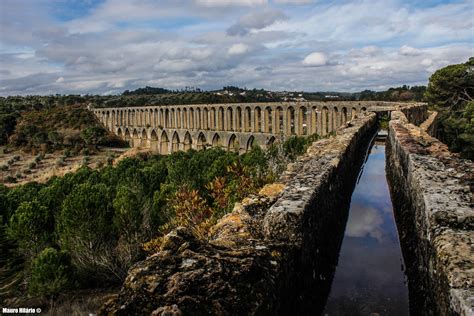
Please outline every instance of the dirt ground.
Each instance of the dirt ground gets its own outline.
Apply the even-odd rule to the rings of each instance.
[[[78,169],[85,163],[92,168],[98,168],[106,166],[111,159],[115,160],[123,155],[129,155],[126,149],[114,148],[104,148],[100,149],[96,152],[86,156],[82,154],[70,157],[65,157],[62,151],[48,153],[42,156],[30,154],[19,150],[4,152],[4,148],[0,147],[0,182],[10,187],[33,181],[40,182],[45,182],[53,176],[62,176],[70,172],[74,172]]]

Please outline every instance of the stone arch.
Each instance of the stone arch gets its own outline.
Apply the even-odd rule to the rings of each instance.
[[[158,122],[159,116],[158,117],[159,112],[158,109],[155,108],[154,111],[154,120],[153,127],[156,128],[159,124],[159,120]]]
[[[210,128],[211,130],[215,130],[217,129],[216,120],[217,117],[216,110],[213,106],[210,111]]]
[[[239,143],[235,134],[232,134],[230,138],[229,139],[227,147],[227,148],[228,151],[237,152],[238,154],[240,147]]]
[[[233,111],[232,107],[228,107],[226,113],[227,111],[227,115],[226,120],[227,121],[226,128],[227,131],[234,131],[234,122]]]
[[[197,116],[196,123],[196,127],[197,129],[201,129],[202,125],[201,110],[202,109],[198,108],[196,110],[196,118]],[[193,120],[194,118],[194,111],[192,108],[189,110],[193,112]]]
[[[214,137],[213,135],[212,143],[212,147],[220,147],[222,146],[221,139],[218,133],[215,133]]]
[[[320,131],[318,131],[319,122],[318,121],[320,118],[319,112],[316,106],[313,106],[311,112],[311,134],[320,133]]]
[[[198,137],[197,142],[197,149],[200,150],[205,149],[207,145],[207,143],[206,138],[202,132],[201,132]]]
[[[110,127],[113,128],[116,124],[115,120],[116,118],[116,114],[115,110],[113,110],[111,111],[110,120]]]
[[[357,113],[357,109],[354,107],[352,107],[351,112],[351,119],[354,119],[355,118]]]
[[[263,129],[265,133],[272,133],[273,131],[273,125],[272,108],[269,106],[268,105],[265,109],[264,116],[264,127]]]
[[[254,136],[252,135],[251,135],[248,140],[247,143],[246,148],[246,152],[250,151],[251,150],[253,146],[257,146],[258,145],[256,140]]]
[[[323,135],[327,135],[329,132],[330,119],[329,116],[329,111],[327,107],[323,107],[322,109],[321,126],[321,134]]]
[[[155,130],[152,130],[150,136],[150,147],[152,151],[159,151],[159,145],[158,136]]]
[[[333,120],[332,121],[333,130],[335,130],[339,127],[340,123],[340,116],[339,111],[337,107],[333,107],[332,116]]]
[[[237,107],[236,110],[236,131],[241,132],[242,130],[243,125],[242,122],[242,112],[241,107]]]
[[[189,128],[188,113],[187,108],[183,108],[183,129],[187,129]]]
[[[165,113],[164,126],[162,127],[167,128],[171,126],[170,123],[170,113],[169,109],[165,109]]]
[[[266,144],[266,148],[268,148],[273,145],[276,141],[276,140],[275,136],[271,136],[271,137],[267,139]]]
[[[126,129],[125,127],[124,134],[124,138],[127,143],[132,146],[134,145],[131,142],[130,132],[127,127]]]
[[[192,108],[190,108],[189,115],[189,127],[187,128],[194,129],[195,127],[195,123],[194,125],[195,120],[195,116],[194,109]],[[199,116],[197,120],[199,123]]]
[[[287,115],[286,119],[287,125],[287,133],[291,135],[292,135],[296,134],[295,117],[295,111],[293,107],[291,106],[289,106],[287,110]]]
[[[205,107],[203,110],[203,125],[202,129],[208,130],[209,128],[209,114],[208,116],[209,112],[208,109]]]
[[[183,120],[181,108],[178,108],[177,110],[177,114],[176,127],[177,129],[181,129],[182,127],[182,118]]]
[[[250,107],[246,107],[244,113],[244,132],[251,132],[251,121],[252,123],[251,111]]]
[[[299,109],[298,114],[298,134],[301,135],[307,135],[308,133],[308,126],[307,113],[307,109],[305,106],[301,106]]]
[[[284,120],[284,115],[283,108],[279,106],[279,107],[276,108],[275,119],[276,117],[275,124],[275,132],[278,133],[284,132],[284,125],[285,127]]]
[[[140,136],[139,138],[138,130],[136,129],[134,129],[132,135],[132,139],[133,147],[139,147],[140,143]]]
[[[164,128],[165,126],[165,118],[164,113],[166,112],[162,109],[160,109],[160,121],[158,125],[160,126],[158,127]]]
[[[117,136],[122,139],[124,138],[123,133],[121,128],[119,127],[117,131]]]
[[[166,131],[163,131],[161,135],[160,142],[160,153],[164,155],[168,154],[169,152],[169,139],[167,135]]]
[[[174,108],[171,111],[171,121],[170,125],[172,128],[176,128],[176,112]]]
[[[142,147],[146,145],[147,135],[146,136],[146,131],[144,128],[141,132],[140,137],[140,146]]]
[[[185,137],[184,135],[184,140],[183,145],[184,143],[184,150],[188,150],[192,148],[192,140],[191,136],[189,132],[186,132]]]
[[[342,123],[344,123],[348,121],[348,117],[347,108],[345,107],[343,107],[341,113],[341,117]]]
[[[254,130],[256,132],[262,132],[262,115],[260,107],[256,106],[254,111],[255,115]]]
[[[179,151],[180,141],[178,133],[175,131],[172,138],[172,145],[171,152],[175,152]]]
[[[223,107],[219,107],[218,111],[218,115],[217,122],[218,126],[217,129],[221,131],[225,130],[224,129],[224,122],[225,116],[224,109]]]

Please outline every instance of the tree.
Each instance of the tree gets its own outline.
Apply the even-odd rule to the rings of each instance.
[[[73,273],[70,257],[66,251],[59,251],[53,248],[46,248],[33,260],[31,268],[31,278],[29,284],[29,290],[30,294],[37,295],[51,299],[55,298],[60,292],[72,285]]]
[[[425,97],[431,106],[439,112],[439,138],[448,145],[452,151],[460,152],[463,157],[470,159],[474,159],[474,138],[473,133],[474,127],[474,115],[473,111],[474,103],[474,59],[472,56],[466,63],[462,64],[450,65],[438,70],[430,77],[428,87],[425,94]]]
[[[17,115],[13,114],[0,114],[0,145],[6,144],[9,136],[12,134],[15,128],[17,119]]]
[[[451,110],[456,110],[464,108],[466,102],[473,101],[474,93],[474,57],[471,57],[468,62],[461,64],[450,65],[438,70],[430,77],[428,87],[425,94],[426,99],[430,104]]]
[[[114,223],[119,232],[125,236],[128,241],[136,240],[137,239],[136,235],[140,230],[142,222],[142,215],[143,199],[140,188],[136,186],[131,187],[124,185],[120,185],[117,191],[113,204],[115,210],[114,219]]]
[[[106,139],[107,135],[107,131],[103,127],[99,126],[93,126],[95,127],[90,127],[86,129],[81,132],[81,137],[87,145],[97,145],[101,143]]]
[[[115,241],[115,234],[112,222],[113,214],[113,210],[110,200],[110,194],[109,190],[105,184],[91,184],[87,182],[77,186],[64,200],[58,220],[58,224],[59,240],[62,247],[70,252],[74,263],[80,271],[85,273],[90,276],[94,276],[100,279],[113,279],[115,275],[120,281],[124,273],[121,268],[117,268],[113,252],[113,248]]]
[[[12,216],[8,224],[8,232],[11,237],[18,241],[19,247],[30,256],[35,255],[50,242],[54,228],[54,218],[47,208],[41,205],[35,200],[28,202],[22,202]]]

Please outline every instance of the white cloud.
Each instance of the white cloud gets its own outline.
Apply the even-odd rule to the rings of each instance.
[[[383,219],[380,213],[376,209],[357,204],[351,207],[350,221],[349,219],[345,232],[345,235],[352,237],[362,237],[369,236],[374,238],[380,241],[383,237],[383,231],[382,229]]]
[[[399,52],[401,55],[410,56],[416,56],[421,54],[421,51],[418,49],[405,45],[404,45],[400,48]]]
[[[309,66],[323,66],[327,64],[328,62],[326,55],[320,52],[313,52],[304,58],[303,63],[304,65]]]
[[[196,0],[196,3],[206,6],[249,6],[262,5],[267,4],[267,0]]]
[[[240,43],[236,43],[238,44],[233,44],[228,50],[228,54],[231,55],[238,55],[243,54],[249,51],[249,47],[247,45]]]
[[[309,4],[314,3],[314,0],[273,0],[274,3],[281,4],[294,4],[298,5]]]
[[[280,11],[267,9],[265,10],[248,14],[240,18],[238,22],[234,24],[227,29],[227,35],[246,35],[249,31],[257,29],[257,30],[262,29],[273,24],[278,21],[287,19],[286,15]]]

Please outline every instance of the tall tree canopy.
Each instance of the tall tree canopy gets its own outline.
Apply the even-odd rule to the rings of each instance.
[[[439,136],[449,146],[452,151],[460,152],[462,156],[472,160],[474,157],[474,57],[471,57],[466,63],[460,64],[450,65],[438,70],[430,77],[428,87],[425,96],[430,105],[434,107],[439,113]]]

